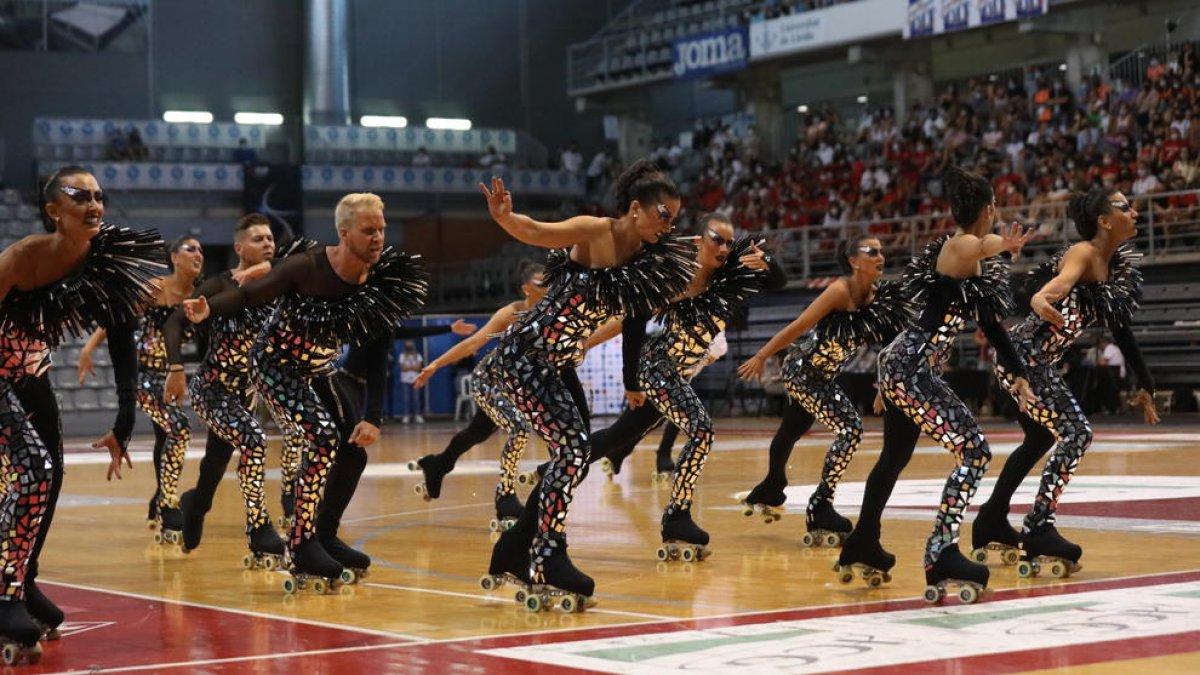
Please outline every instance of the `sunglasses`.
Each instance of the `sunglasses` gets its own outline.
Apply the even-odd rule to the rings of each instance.
[[[731,249],[735,240],[732,239],[727,239],[710,230],[706,230],[706,235],[718,248],[727,246]]]
[[[1133,209],[1132,205],[1128,202],[1110,202],[1110,206],[1122,212],[1127,213],[1131,212]]]
[[[203,253],[202,247],[198,245],[185,243],[186,244],[181,244],[178,248],[179,251],[183,251],[189,253]]]
[[[85,204],[93,200],[102,205],[106,203],[107,199],[107,195],[101,190],[92,191],[67,185],[59,185],[59,190],[70,198],[75,204]]]
[[[857,249],[859,252],[871,257],[879,256],[882,253],[882,249],[877,247],[869,246],[864,246]]]

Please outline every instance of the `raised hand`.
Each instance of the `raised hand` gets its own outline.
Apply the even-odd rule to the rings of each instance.
[[[1004,228],[1002,228],[1001,236],[1005,249],[1014,255],[1018,254],[1028,240],[1035,233],[1034,229],[1025,230],[1021,225],[1014,221]]]
[[[751,242],[750,251],[739,258],[739,263],[748,268],[759,271],[768,269],[768,265],[764,258],[765,254],[762,250],[758,248],[757,242]]]
[[[493,177],[490,191],[485,184],[481,183],[479,185],[481,191],[487,200],[489,212],[492,218],[499,223],[512,214],[513,210],[512,194],[506,190],[503,181],[498,177]]]

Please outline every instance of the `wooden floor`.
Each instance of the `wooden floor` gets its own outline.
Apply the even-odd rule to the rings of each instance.
[[[699,487],[697,519],[712,535],[713,556],[701,564],[657,563],[658,521],[669,490],[650,482],[653,435],[613,483],[597,470],[578,489],[569,525],[572,558],[597,581],[597,606],[581,614],[531,613],[513,603],[511,591],[484,593],[476,581],[486,570],[499,437],[466,454],[438,500],[427,503],[413,492],[419,476],[406,470],[406,461],[441,449],[456,427],[449,423],[386,427],[344,524],[343,538],[374,557],[370,578],[337,594],[285,596],[280,572],[243,572],[242,507],[232,471],[222,483],[200,549],[188,554],[153,544],[144,520],[153,479],[148,459],[149,437],[135,439],[135,468],[123,482],[104,482],[104,462],[81,439],[68,445],[67,482],[41,566],[46,590],[69,613],[64,639],[46,645],[42,663],[25,671],[198,669],[208,672],[295,670],[438,670],[460,662],[462,672],[574,668],[615,672],[705,671],[820,672],[848,670],[946,672],[1200,672],[1200,423],[1182,416],[1156,428],[1132,425],[1133,419],[1097,424],[1096,439],[1060,508],[1059,529],[1084,547],[1083,570],[1068,580],[1019,579],[1014,569],[994,564],[989,594],[974,606],[923,603],[922,547],[951,457],[923,442],[894,494],[884,522],[884,545],[899,557],[892,582],[879,589],[839,584],[831,570],[837,550],[802,548],[803,508],[832,436],[815,432],[798,444],[790,466],[789,513],[774,525],[743,516],[733,497],[761,478],[775,419],[718,419],[717,442]],[[835,502],[841,512],[855,519],[864,479],[879,453],[878,423],[873,421]],[[998,419],[984,425],[996,455],[992,476],[1018,441],[1017,427]],[[182,484],[193,485],[201,446],[194,441]],[[278,472],[270,473],[271,506],[277,511]],[[1035,480],[1028,480],[1016,502],[1028,505]],[[534,441],[528,467],[546,451]],[[969,549],[969,526],[964,528],[964,553]]]

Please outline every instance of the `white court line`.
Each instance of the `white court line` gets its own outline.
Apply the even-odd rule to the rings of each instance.
[[[358,523],[404,516],[468,509],[478,509],[493,506],[489,503],[481,502],[474,504],[465,504],[453,506],[446,506],[430,507],[423,509],[398,512],[343,520],[344,523]]]
[[[166,663],[148,664],[135,666],[91,668],[87,670],[67,671],[59,671],[66,675],[90,675],[97,672],[127,672],[189,667],[219,664],[269,660],[327,654],[370,651],[392,648],[411,646],[411,643],[395,643],[393,644],[371,645],[306,651],[256,655]]]
[[[426,638],[393,632],[297,618],[286,617],[248,610],[227,607],[123,591],[50,580],[39,578],[39,582],[63,587],[166,603],[200,608],[243,615],[252,617],[303,624],[312,626],[409,641],[405,644],[429,642]]]
[[[457,592],[422,588],[370,582],[366,582],[361,585],[404,591],[417,592],[488,601],[489,602],[510,604],[514,601],[510,598],[503,598],[495,596],[472,594]],[[655,621],[675,621],[680,619],[658,615],[615,610],[588,608],[585,613],[595,613],[634,617],[647,619]]]

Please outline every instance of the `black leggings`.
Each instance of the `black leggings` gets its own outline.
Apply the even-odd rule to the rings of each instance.
[[[38,573],[38,560],[50,528],[64,479],[63,449],[61,419],[58,403],[47,375],[37,377],[23,377],[13,384],[13,391],[27,416],[29,422],[48,452],[51,462],[50,487],[40,526],[31,550],[25,577],[25,584],[33,583]]]
[[[1024,440],[1007,459],[1004,464],[992,493],[987,502],[979,508],[1000,509],[1002,513],[1007,514],[1013,494],[1041,459],[1056,443],[1055,435],[1048,429],[1035,421],[1021,411],[1016,419],[1025,433]]]
[[[880,537],[882,513],[902,471],[910,461],[921,431],[906,414],[900,411],[889,401],[885,399],[883,443],[880,455],[866,481],[862,509],[854,531],[877,541]]]

